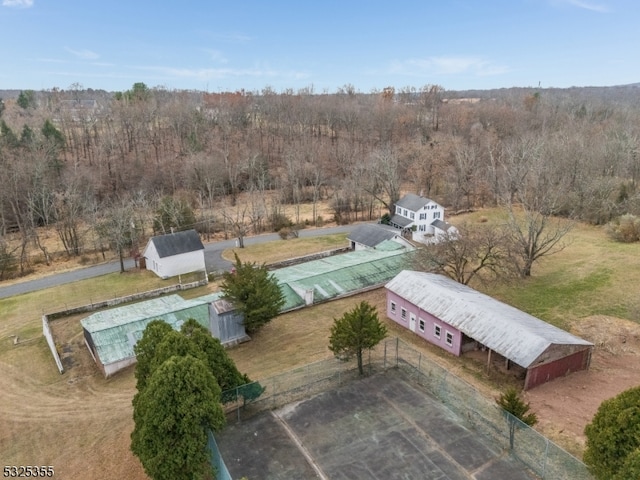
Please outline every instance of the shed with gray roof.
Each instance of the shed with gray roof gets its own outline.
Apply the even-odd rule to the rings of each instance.
[[[374,249],[379,245],[388,240],[394,241],[408,248],[413,247],[407,240],[403,238],[399,230],[390,226],[379,224],[360,224],[355,227],[348,236],[352,250]]]
[[[204,253],[204,246],[196,230],[188,230],[169,234],[151,237],[143,253],[147,269],[152,271],[161,278],[165,279],[176,276],[199,271],[206,272]]]
[[[504,358],[507,368],[513,363],[521,368],[524,375],[524,388],[528,389],[575,371],[589,369],[593,344],[513,307],[441,275],[404,270],[385,285],[387,292],[387,316],[426,340],[458,356],[467,351],[481,349],[488,351],[488,362],[491,362],[491,352]]]

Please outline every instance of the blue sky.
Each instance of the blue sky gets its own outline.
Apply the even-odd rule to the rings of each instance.
[[[332,92],[349,83],[362,93],[392,85],[397,88],[437,84],[448,90],[530,87],[608,86],[640,82],[640,0],[410,0],[383,1],[375,0],[233,0],[109,0],[0,0],[0,89],[67,89],[72,85],[112,91],[126,90],[136,82],[168,88],[215,91],[260,90],[268,86],[277,91],[313,87],[315,92]]]

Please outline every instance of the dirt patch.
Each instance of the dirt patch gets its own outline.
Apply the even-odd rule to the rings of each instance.
[[[594,343],[595,347],[589,371],[577,372],[535,388],[526,393],[525,397],[539,417],[539,423],[535,428],[575,455],[581,456],[585,443],[584,428],[592,419],[602,401],[613,397],[625,390],[638,385],[638,372],[640,368],[640,325],[627,320],[599,315],[583,318],[573,326],[572,333]]]

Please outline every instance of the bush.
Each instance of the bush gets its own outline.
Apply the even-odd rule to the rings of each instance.
[[[284,227],[277,231],[281,239],[286,240],[290,237],[292,232],[290,228],[288,227]]]
[[[634,215],[629,214],[625,214],[607,225],[606,231],[609,236],[616,241],[626,243],[632,243],[640,240],[640,218]]]
[[[587,438],[586,448],[583,458],[597,479],[616,480],[621,479],[639,478],[629,473],[640,470],[640,386],[625,391],[613,398],[602,402],[591,423],[585,427],[585,434]]]
[[[294,224],[289,217],[282,213],[278,212],[273,212],[275,213],[270,214],[268,220],[272,230],[278,232],[284,228],[290,227]]]

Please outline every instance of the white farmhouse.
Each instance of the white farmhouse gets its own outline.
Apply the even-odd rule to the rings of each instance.
[[[395,212],[390,221],[391,226],[402,230],[406,233],[411,232],[412,240],[422,243],[437,243],[441,237],[448,235],[457,235],[457,229],[444,221],[444,207],[432,200],[424,197],[413,194],[407,194],[395,204]]]

